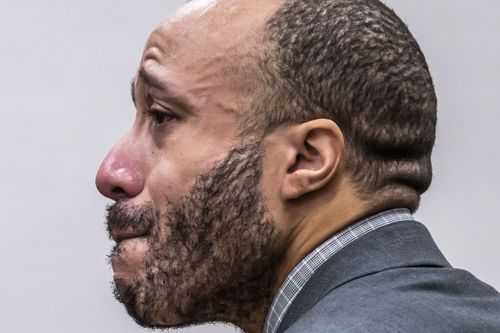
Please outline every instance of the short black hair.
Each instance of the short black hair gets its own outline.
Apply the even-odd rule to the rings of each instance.
[[[366,199],[388,201],[388,196],[397,201],[401,193],[411,194],[401,203],[413,210],[417,209],[421,195],[429,187],[432,177],[431,154],[435,139],[437,101],[431,76],[423,53],[407,27],[394,12],[378,0],[285,0],[266,24],[264,36],[266,49],[259,61],[259,65],[266,78],[266,89],[260,102],[268,132],[284,123],[298,123],[320,118],[327,118],[337,122],[345,137],[346,147],[346,167],[361,196]]]

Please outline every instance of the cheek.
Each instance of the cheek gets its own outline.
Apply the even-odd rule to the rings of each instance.
[[[195,182],[199,176],[210,169],[219,161],[225,158],[230,146],[227,136],[224,140],[220,137],[214,136],[209,132],[202,133],[199,131],[195,131],[192,127],[184,126],[172,134],[157,151],[155,160],[153,164],[152,169],[146,180],[146,186],[150,197],[155,207],[160,208],[167,203],[178,204],[183,197],[188,195]]]
[[[177,162],[171,159],[159,161],[155,166],[147,180],[147,186],[150,196],[152,202],[155,207],[160,208],[168,204],[178,204],[183,197],[188,194],[189,191],[192,187],[196,178],[197,170],[190,165],[189,161]]]
[[[187,194],[192,186],[198,172],[199,160],[187,149],[186,140],[181,140],[182,137],[186,137],[185,129],[181,129],[166,137],[164,137],[162,145],[156,147],[155,156],[151,170],[146,180],[146,187],[148,191],[150,199],[155,207],[160,210],[168,203],[177,204],[183,196]]]
[[[151,200],[155,206],[160,209],[168,203],[175,205],[180,203],[183,197],[187,196],[200,175],[210,169],[218,158],[213,156],[214,152],[211,153],[202,147],[187,149],[189,148],[178,145],[176,148],[164,153],[161,158],[157,160],[146,182],[146,186],[150,195]]]

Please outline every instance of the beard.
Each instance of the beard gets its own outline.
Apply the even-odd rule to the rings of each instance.
[[[128,312],[140,326],[170,328],[216,321],[228,321],[237,324],[242,321],[252,321],[256,311],[266,311],[272,300],[272,291],[276,267],[283,257],[284,247],[275,223],[266,210],[259,187],[262,174],[262,158],[261,149],[256,143],[231,150],[223,161],[207,172],[198,177],[189,194],[177,204],[168,203],[161,211],[155,210],[151,204],[132,207],[120,201],[107,208],[107,225],[109,234],[116,229],[130,229],[147,230],[147,247],[141,267],[133,275],[132,279],[114,279],[114,296],[124,304]],[[120,254],[121,249],[119,243],[112,251],[111,258]]]

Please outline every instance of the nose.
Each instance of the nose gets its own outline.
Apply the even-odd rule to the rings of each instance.
[[[144,174],[141,170],[141,166],[137,159],[132,158],[131,153],[122,145],[118,145],[111,150],[103,161],[97,173],[95,182],[98,190],[101,194],[116,201],[123,199],[129,199],[135,197],[143,191],[144,185]]]

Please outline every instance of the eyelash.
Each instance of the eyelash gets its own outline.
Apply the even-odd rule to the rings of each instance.
[[[161,125],[167,123],[165,122],[170,122],[176,120],[177,118],[171,114],[168,113],[160,110],[154,109],[150,109],[145,111],[146,116],[152,119],[155,124],[157,125]]]

